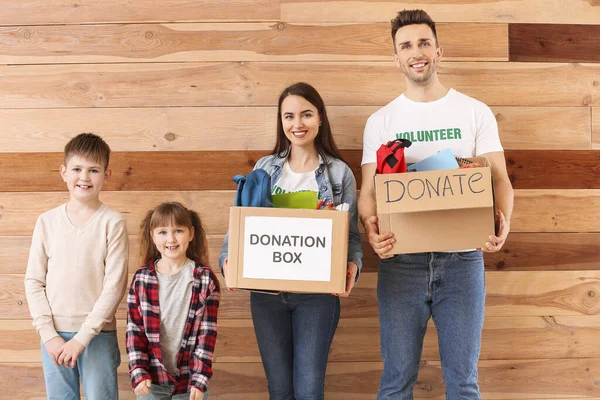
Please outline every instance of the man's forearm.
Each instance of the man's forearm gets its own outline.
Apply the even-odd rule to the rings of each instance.
[[[510,182],[505,180],[500,180],[494,183],[494,192],[496,203],[496,208],[502,211],[505,217],[506,221],[510,224],[513,209],[514,201],[514,191]]]
[[[368,193],[362,190],[360,196],[358,203],[359,218],[365,229],[367,229],[368,221],[371,217],[377,215],[376,210],[376,204],[375,200],[374,193]]]

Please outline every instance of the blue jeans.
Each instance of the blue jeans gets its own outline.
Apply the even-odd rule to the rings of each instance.
[[[455,253],[423,253],[400,255],[380,261],[377,292],[379,309],[381,349],[384,366],[377,400],[401,400],[413,398],[413,387],[417,379],[424,337],[429,317],[433,317],[438,334],[439,348],[447,399],[480,399],[477,368],[484,314],[485,284],[483,257],[480,251]]]
[[[256,336],[267,379],[270,400],[324,400],[324,385],[329,349],[340,318],[340,303],[339,298],[330,294],[307,294],[283,293],[273,295],[252,292],[250,297],[252,317]]]
[[[76,368],[68,368],[64,366],[56,366],[42,343],[42,362],[48,400],[80,400],[80,389],[79,378],[82,381],[85,395],[87,400],[118,400],[117,369],[121,362],[116,331],[103,331],[93,339],[77,359]],[[77,332],[57,332],[66,341],[72,339]]]
[[[137,400],[189,400],[190,396],[189,392],[187,393],[172,395],[174,389],[174,385],[160,385],[152,384],[150,389],[150,393],[145,396],[137,396]],[[208,388],[207,391],[204,393],[203,400],[208,400]]]

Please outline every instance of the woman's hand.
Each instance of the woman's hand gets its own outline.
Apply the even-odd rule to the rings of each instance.
[[[336,296],[343,297],[348,297],[354,286],[357,273],[358,273],[358,267],[356,263],[352,262],[348,262],[346,283],[346,290],[344,293],[340,294],[335,294]]]
[[[228,259],[227,257],[224,261],[223,266],[223,270],[226,270],[228,267]],[[230,291],[233,291],[237,289],[228,287],[229,292]],[[227,286],[227,282],[225,279],[225,283]]]

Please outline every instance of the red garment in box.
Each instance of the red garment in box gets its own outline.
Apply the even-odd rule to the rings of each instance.
[[[397,140],[390,141],[386,144],[382,144],[377,151],[377,166],[376,173],[379,174],[396,173],[407,172],[406,163],[404,153],[404,149],[410,147],[412,143],[410,140],[404,139],[395,139]]]

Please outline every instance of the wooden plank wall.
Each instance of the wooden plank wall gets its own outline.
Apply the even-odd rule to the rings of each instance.
[[[58,172],[63,144],[78,132],[89,131],[102,135],[113,148],[113,177],[101,199],[126,215],[131,235],[131,274],[136,268],[136,233],[142,214],[160,201],[179,200],[198,210],[207,224],[213,266],[225,232],[234,186],[229,177],[246,172],[274,143],[276,100],[282,88],[301,79],[316,85],[329,106],[335,137],[356,174],[359,170],[363,127],[368,115],[403,91],[403,76],[392,65],[389,20],[402,8],[425,8],[439,24],[438,33],[446,54],[439,72],[444,83],[490,104],[497,118],[516,195],[512,233],[503,251],[486,258],[488,296],[480,366],[480,386],[484,399],[600,399],[600,86],[600,2],[593,0],[433,0],[402,3],[383,0],[325,1],[301,0],[165,1],[61,0],[1,1],[0,9],[0,399],[39,399],[45,397],[38,338],[30,323],[23,284],[28,249],[35,220],[40,213],[68,199]],[[327,399],[374,399],[381,371],[376,298],[376,259],[366,244],[363,276],[349,299],[343,300],[342,318],[331,350],[327,383]],[[267,399],[265,380],[251,324],[247,293],[224,291],[211,399]],[[416,392],[417,398],[444,399],[444,394],[435,329],[428,329]],[[120,370],[122,399],[131,399],[125,356]],[[124,335],[125,307],[118,311],[121,347]]]

